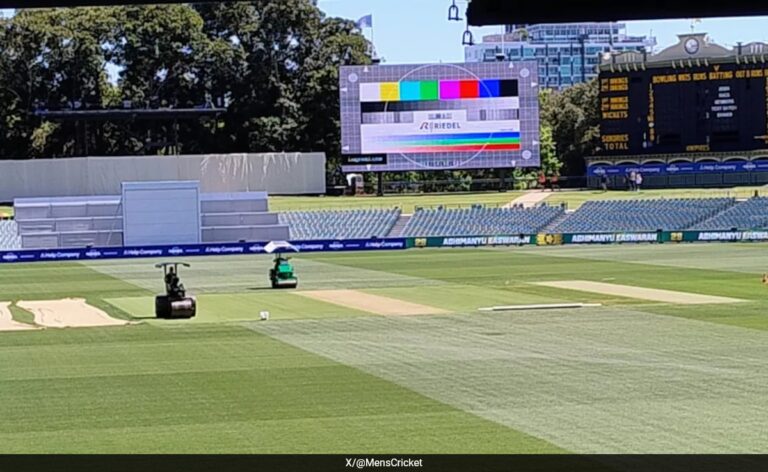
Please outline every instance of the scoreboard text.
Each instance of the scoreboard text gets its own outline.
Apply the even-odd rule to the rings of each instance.
[[[621,72],[602,72],[599,78],[599,96],[601,123],[601,151],[602,155],[659,154],[693,152],[724,152],[768,148],[768,67],[763,64],[724,64],[698,67],[655,69]]]

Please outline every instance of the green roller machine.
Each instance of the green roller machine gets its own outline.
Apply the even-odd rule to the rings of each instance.
[[[166,293],[155,297],[155,313],[157,318],[162,319],[187,319],[195,317],[196,313],[197,303],[196,298],[187,295],[185,287],[180,281],[178,274],[178,266],[191,267],[186,263],[166,263],[155,264],[155,268],[163,268]]]
[[[298,279],[295,274],[293,266],[290,262],[291,257],[285,257],[283,253],[292,251],[297,253],[299,249],[287,242],[283,241],[270,242],[265,248],[268,253],[275,254],[274,264],[269,274],[272,289],[291,288],[296,288],[298,285]]]

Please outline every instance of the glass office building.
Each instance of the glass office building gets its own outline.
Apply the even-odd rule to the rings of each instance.
[[[603,54],[608,52],[637,51],[646,51],[650,54],[656,43],[655,38],[646,36],[627,36],[625,23],[568,23],[564,24],[506,25],[504,34],[484,36],[482,43],[465,47],[465,62],[485,62],[503,60],[513,61],[536,60],[539,65],[539,76],[542,86],[557,89],[562,89],[597,77],[597,67]]]

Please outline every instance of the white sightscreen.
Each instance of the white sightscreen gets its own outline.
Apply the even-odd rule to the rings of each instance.
[[[124,183],[122,187],[123,203],[123,245],[130,246],[189,244],[199,244],[201,239],[200,216],[200,194],[198,182],[176,181],[178,182],[136,182]]]

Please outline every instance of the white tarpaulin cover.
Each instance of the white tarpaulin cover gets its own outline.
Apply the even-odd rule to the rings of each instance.
[[[271,195],[292,194],[324,194],[326,189],[325,172],[326,157],[324,153],[269,153],[260,154],[100,157],[0,161],[0,202],[10,202],[16,198],[106,195],[120,195],[122,182],[163,181],[199,181],[201,193],[265,191]]]

